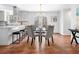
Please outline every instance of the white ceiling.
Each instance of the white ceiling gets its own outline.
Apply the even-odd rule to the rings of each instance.
[[[34,11],[55,11],[60,10],[61,6],[62,5],[47,5],[45,4],[40,6],[40,3],[39,5],[37,4],[38,5],[32,4],[28,5],[17,5],[21,10]]]
[[[12,6],[17,6],[20,10],[29,11],[58,11],[64,8],[68,9],[69,8],[71,7],[71,4],[41,4],[41,7],[40,4],[17,4],[13,5],[12,3]]]
[[[62,9],[64,5],[60,4],[41,4],[41,7],[40,4],[18,4],[16,5],[20,10],[31,11],[58,11]]]

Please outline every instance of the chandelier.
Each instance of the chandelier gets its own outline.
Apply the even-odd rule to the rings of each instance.
[[[42,4],[40,4],[40,8],[39,15],[39,26],[42,27]]]
[[[40,16],[42,16],[42,4],[40,4]]]

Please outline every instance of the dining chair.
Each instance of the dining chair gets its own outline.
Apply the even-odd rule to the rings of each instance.
[[[32,46],[34,39],[35,41],[35,36],[33,30],[34,32],[33,27],[34,26],[28,26],[27,29],[27,33],[28,37],[27,42],[28,44],[29,38],[30,36],[32,39],[31,44]]]
[[[48,46],[50,46],[49,41],[50,36],[52,39],[52,43],[54,43],[53,38],[54,26],[48,26],[47,31],[47,33],[46,34],[42,34],[43,38],[44,36],[47,41],[48,39]]]
[[[34,30],[36,30],[36,27],[38,26],[33,25],[29,26]]]

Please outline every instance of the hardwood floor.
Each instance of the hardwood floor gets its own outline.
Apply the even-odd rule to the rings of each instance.
[[[50,41],[50,46],[48,46],[47,41],[45,41],[45,39],[43,38],[43,42],[41,46],[38,44],[38,39],[36,38],[35,42],[34,43],[31,47],[31,38],[30,41],[27,43],[27,37],[25,39],[23,39],[23,41],[22,40],[20,44],[12,44],[7,46],[0,46],[0,54],[76,54],[79,53],[79,45],[73,44],[72,45],[70,44],[70,36],[63,36],[59,34],[54,34],[54,43],[52,44],[52,42]],[[51,40],[51,39],[50,40]]]

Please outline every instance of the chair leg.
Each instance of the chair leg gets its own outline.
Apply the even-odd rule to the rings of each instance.
[[[20,42],[20,33],[19,35],[19,44]]]
[[[53,39],[53,35],[52,38],[52,43],[54,43]]]
[[[35,41],[35,36],[34,38],[34,43]]]
[[[23,40],[25,37],[25,33],[23,31]]]
[[[28,44],[29,41],[29,37],[28,35],[27,42]]]
[[[39,45],[40,43],[40,35],[39,37]]]
[[[25,37],[25,31],[24,33],[24,39]]]
[[[31,45],[32,47],[33,41],[33,37],[32,40]]]
[[[14,40],[13,39],[14,39],[14,35],[12,35],[12,43],[12,45]]]
[[[27,33],[25,33],[25,38],[27,35]]]
[[[23,40],[23,33],[21,31],[21,37]]]
[[[49,42],[49,38],[48,41],[48,46],[50,46]]]
[[[23,39],[23,35],[21,31],[20,34],[21,32],[21,41]]]

